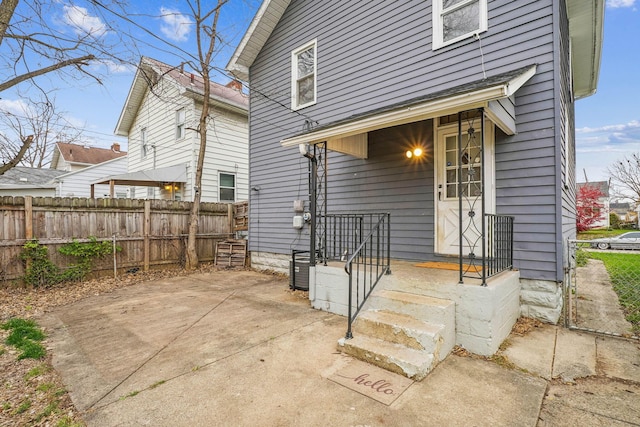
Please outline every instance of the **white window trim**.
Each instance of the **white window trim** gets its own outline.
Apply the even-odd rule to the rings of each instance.
[[[435,50],[444,47],[475,35],[488,31],[488,19],[487,0],[467,0],[455,6],[456,9],[464,6],[475,1],[479,1],[479,29],[455,38],[446,42],[443,41],[443,23],[442,16],[443,10],[442,8],[443,0],[433,0],[432,5],[432,50]]]
[[[219,202],[235,203],[237,199],[237,174],[232,172],[228,172],[220,171],[218,174],[218,196]],[[222,183],[221,176],[222,174],[235,176],[234,177],[234,187],[222,186],[221,181]],[[221,195],[221,190],[224,189],[231,189],[229,188],[233,188],[234,192],[234,200],[222,200]]]
[[[177,140],[184,139],[186,135],[186,110],[183,106],[182,108],[177,109],[175,113],[176,121],[176,128],[175,126],[176,138]],[[180,112],[182,112],[184,116],[182,121],[180,121]]]
[[[317,100],[317,89],[318,83],[317,66],[318,58],[317,39],[315,39],[294,50],[291,55],[291,68],[292,72],[291,77],[291,110],[298,110],[316,104]],[[310,48],[310,47],[314,47],[314,68],[313,72],[314,76],[314,92],[313,101],[308,103],[297,105],[297,75],[298,71],[297,62],[297,55],[302,52]]]

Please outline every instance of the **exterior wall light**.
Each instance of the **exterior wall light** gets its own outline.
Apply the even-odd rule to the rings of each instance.
[[[419,147],[412,150],[407,150],[406,153],[406,157],[408,158],[417,157],[417,158],[422,156],[423,154],[423,150]]]

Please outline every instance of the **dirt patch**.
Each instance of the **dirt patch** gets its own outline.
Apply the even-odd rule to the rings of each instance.
[[[532,318],[526,317],[520,317],[512,329],[511,333],[521,336],[524,336],[535,329],[540,327],[544,324],[540,320]]]
[[[59,375],[52,367],[50,350],[43,360],[17,359],[19,352],[12,346],[4,344],[9,332],[0,329],[0,372],[2,372],[2,382],[0,386],[0,426],[18,425],[41,426],[85,426],[70,398]],[[204,264],[196,270],[188,273],[182,270],[161,270],[128,274],[115,278],[105,278],[76,283],[69,283],[46,289],[37,289],[21,287],[0,287],[0,324],[12,318],[35,319],[56,307],[67,305],[88,297],[111,292],[117,289],[152,280],[157,280],[196,273],[204,273],[225,270],[209,264]],[[292,298],[304,298],[301,291],[290,291]],[[42,343],[47,346],[46,340]]]

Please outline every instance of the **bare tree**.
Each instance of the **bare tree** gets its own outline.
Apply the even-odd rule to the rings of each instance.
[[[207,143],[207,135],[210,110],[210,76],[213,68],[212,61],[216,48],[216,44],[220,39],[217,28],[221,8],[226,4],[228,0],[217,0],[213,9],[202,11],[202,0],[188,1],[195,23],[197,46],[197,61],[194,68],[202,76],[204,88],[203,103],[197,130],[200,137],[200,143],[196,169],[195,184],[196,190],[190,214],[185,269],[194,269],[199,263],[196,248],[196,236],[198,228],[199,206],[201,198],[201,188],[203,167]]]
[[[636,201],[640,201],[640,153],[635,153],[624,157],[608,167],[608,172],[612,182],[626,197],[631,197]]]
[[[58,79],[70,78],[74,79],[88,77],[99,83],[103,82],[94,69],[89,69],[89,65],[96,60],[108,58],[113,61],[119,53],[111,46],[107,46],[104,36],[109,29],[105,22],[90,15],[87,9],[71,4],[64,4],[56,0],[31,0],[27,2],[16,0],[0,0],[0,93],[11,88],[20,88],[23,97],[33,88],[46,98],[51,96],[49,91],[42,88],[38,81],[42,77],[55,72]],[[39,149],[41,138],[34,134],[35,147],[24,147],[28,140],[19,131],[20,138],[14,140],[23,145],[14,152],[24,152],[27,157]],[[63,13],[67,29],[71,28],[74,31],[64,31],[55,25],[54,16],[58,16]],[[5,165],[18,164],[25,159],[16,157],[8,159]]]
[[[16,164],[37,168],[41,168],[50,166],[53,147],[56,141],[74,142],[80,139],[82,131],[69,124],[61,113],[55,110],[55,97],[51,100],[46,98],[41,100],[22,103],[12,109],[0,108],[0,157],[5,164],[10,164],[12,158]],[[23,150],[26,141],[28,136],[31,136],[29,146]],[[23,154],[20,159],[18,157],[22,149]]]

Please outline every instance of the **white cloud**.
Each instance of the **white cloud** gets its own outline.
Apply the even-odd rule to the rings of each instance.
[[[24,116],[29,112],[29,108],[28,104],[23,101],[19,99],[15,100],[5,99],[0,99],[0,111],[6,112],[6,113],[15,115]]]
[[[103,65],[107,67],[109,73],[111,74],[132,73],[136,71],[136,67],[130,64],[125,64],[119,63],[112,61],[101,61]]]
[[[193,22],[189,16],[181,13],[177,10],[163,7],[161,7],[160,12],[163,23],[160,28],[162,33],[171,40],[178,42],[186,41],[193,27]]]
[[[632,7],[636,4],[635,3],[636,0],[607,0],[606,5],[611,8],[619,8]]]
[[[82,36],[89,35],[96,37],[101,37],[107,32],[107,28],[100,18],[89,15],[88,9],[81,7],[64,5],[64,22],[72,26],[75,33]]]
[[[576,129],[576,133],[592,133],[615,132],[620,132],[629,130],[640,129],[640,120],[633,120],[628,123],[624,124],[608,125],[597,128],[584,127]]]

